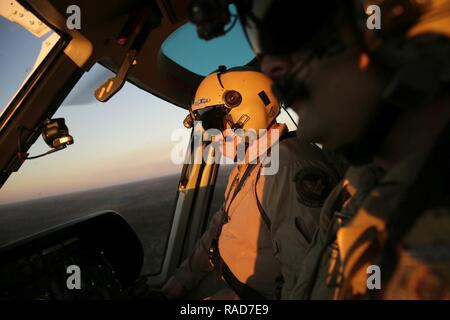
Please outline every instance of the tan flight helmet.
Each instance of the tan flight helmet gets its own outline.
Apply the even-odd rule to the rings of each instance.
[[[278,100],[272,92],[272,87],[273,83],[271,79],[262,73],[253,69],[244,67],[234,68],[228,70],[222,66],[219,69],[205,77],[197,89],[194,100],[189,110],[190,113],[183,123],[187,128],[192,127],[193,121],[202,121],[202,125],[205,130],[212,128],[218,129],[222,131],[226,129],[242,129],[245,131],[252,129],[258,134],[260,129],[267,129],[274,121],[280,112],[281,107]]]

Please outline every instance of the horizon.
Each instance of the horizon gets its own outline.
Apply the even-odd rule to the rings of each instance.
[[[143,178],[138,180],[119,182],[119,183],[100,186],[95,186],[89,189],[84,189],[69,191],[65,191],[60,193],[50,194],[43,197],[27,198],[22,199],[17,201],[7,202],[0,202],[0,207],[5,206],[12,205],[41,200],[45,201],[50,198],[58,197],[68,195],[80,193],[86,193],[99,190],[118,187],[138,183],[165,178],[173,176],[179,176],[180,172],[173,172],[175,173],[170,173],[159,176],[149,177]]]
[[[171,162],[171,150],[181,141],[172,141],[171,136],[174,131],[183,127],[183,121],[188,111],[153,95],[127,82],[119,92],[105,104],[97,101],[93,96],[95,88],[115,74],[96,63],[89,71],[85,73],[58,109],[53,118],[64,118],[75,143],[63,150],[41,158],[25,161],[18,172],[13,172],[0,191],[0,204],[5,204],[38,199],[69,193],[89,190],[165,176],[181,172],[181,166]],[[0,68],[3,74],[0,78],[2,93],[0,97],[0,106],[4,106],[16,91],[33,65],[43,39],[36,38],[23,28],[0,18],[0,31],[4,44],[0,49],[0,54],[11,59],[0,59]],[[199,47],[204,46],[209,48],[203,52],[221,52],[226,39],[220,39],[208,42],[198,39],[195,29],[192,25],[188,24],[173,33],[163,48],[163,52],[180,63],[200,73],[207,73],[209,68],[224,57],[220,55],[206,55],[215,59],[209,67],[204,59],[195,59]],[[50,149],[39,136],[28,152],[31,157],[45,152]],[[248,47],[240,27],[231,32],[235,37],[233,41],[235,47]],[[226,62],[230,67],[237,64],[237,59],[242,57],[236,56]],[[183,46],[192,50],[181,55],[178,49]],[[185,129],[185,137],[190,135],[190,130]],[[286,121],[290,123],[286,115],[282,115]],[[20,54],[10,54],[16,51]],[[243,58],[250,59],[250,55]]]

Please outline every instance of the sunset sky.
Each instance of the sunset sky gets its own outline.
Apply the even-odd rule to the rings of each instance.
[[[54,116],[64,118],[75,143],[64,150],[39,159],[26,161],[17,174],[14,172],[0,191],[0,204],[123,183],[180,172],[181,166],[173,164],[170,159],[171,150],[178,142],[170,140],[174,130],[183,129],[182,122],[187,113],[184,109],[171,104],[127,83],[119,93],[106,103],[97,102],[93,97],[93,93],[97,86],[113,74],[99,65],[95,65],[80,81]],[[240,25],[236,26],[228,36],[207,42],[198,39],[193,25],[186,25],[174,33],[164,45],[163,50],[172,59],[199,74],[206,75],[223,63],[229,67],[245,64],[252,59],[253,55],[244,37]],[[19,26],[11,23],[0,17],[0,38],[2,42],[0,49],[0,113],[18,89],[33,65],[43,40],[35,37]],[[41,138],[29,150],[30,155],[36,155],[49,150]],[[189,130],[185,129],[185,134],[189,136]],[[224,51],[224,47],[234,49]]]
[[[0,204],[90,189],[171,174],[180,172],[182,166],[173,164],[170,157],[172,149],[179,142],[170,140],[174,130],[184,130],[185,137],[189,135],[189,130],[184,128],[182,123],[187,111],[158,98],[128,83],[112,98],[106,103],[97,102],[93,96],[96,87],[112,76],[111,72],[96,64],[89,72],[84,75],[56,113],[54,118],[64,117],[75,143],[66,149],[42,158],[26,161],[17,173],[13,173],[0,191]],[[222,64],[230,67],[246,64],[254,57],[239,24],[226,36],[208,42],[198,39],[193,25],[187,24],[172,34],[164,44],[162,51],[176,62],[201,75],[206,75]],[[12,23],[0,16],[0,38],[2,42],[0,49],[0,113],[14,95],[32,68],[43,41],[48,35],[41,39],[35,37],[20,26]],[[29,151],[31,156],[46,152],[49,147],[39,138]],[[285,115],[281,120],[290,123]]]

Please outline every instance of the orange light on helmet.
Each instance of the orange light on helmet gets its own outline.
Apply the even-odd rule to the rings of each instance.
[[[225,93],[224,98],[225,103],[228,107],[233,108],[239,105],[242,101],[242,97],[240,93],[234,90],[230,90]]]

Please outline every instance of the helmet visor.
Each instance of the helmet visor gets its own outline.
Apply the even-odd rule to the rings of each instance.
[[[222,131],[226,128],[226,120],[225,118],[228,113],[230,109],[222,105],[216,105],[218,106],[213,106],[193,111],[196,120],[202,122],[202,127],[206,130],[214,128]]]

